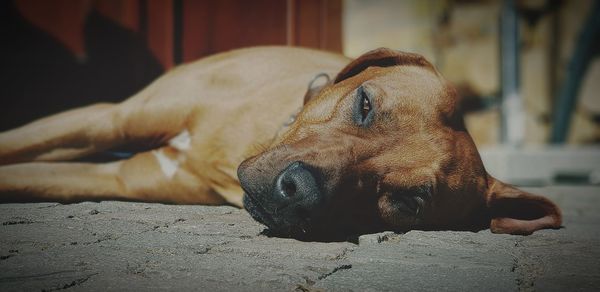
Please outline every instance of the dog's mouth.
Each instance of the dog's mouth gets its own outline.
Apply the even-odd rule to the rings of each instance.
[[[276,228],[277,224],[271,215],[253,198],[245,192],[243,196],[243,203],[244,207],[249,213],[253,219],[268,227],[272,229]]]
[[[300,238],[312,235],[310,224],[311,219],[308,214],[299,216],[284,216],[284,214],[291,213],[299,214],[296,212],[290,212],[289,207],[274,210],[273,213],[269,212],[259,201],[247,192],[245,192],[243,200],[245,208],[255,220],[261,223],[269,228],[269,233],[275,236]]]
[[[270,237],[291,238],[302,241],[333,242],[343,242],[348,241],[357,243],[358,239],[359,233],[337,228],[319,220],[313,220],[309,219],[296,222],[290,223],[283,219],[278,218],[272,215],[252,196],[244,192],[243,203],[245,208],[250,214],[252,218],[268,228],[260,233]],[[314,223],[318,221],[322,223]]]

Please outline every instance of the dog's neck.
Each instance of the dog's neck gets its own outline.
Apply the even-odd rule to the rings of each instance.
[[[283,133],[288,128],[295,122],[298,115],[302,110],[305,104],[311,99],[315,96],[319,94],[322,89],[331,83],[331,79],[329,75],[325,73],[319,73],[309,82],[308,87],[303,100],[303,105],[293,112],[285,122],[279,127],[274,136],[271,142],[271,144],[275,142]],[[321,79],[325,79],[325,83],[319,85],[318,83]]]

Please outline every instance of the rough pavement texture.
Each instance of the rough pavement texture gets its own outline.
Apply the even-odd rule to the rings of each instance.
[[[321,243],[269,237],[260,233],[264,228],[252,220],[244,211],[229,207],[183,206],[121,202],[83,203],[67,205],[49,203],[0,205],[0,291],[25,290],[29,291],[80,290],[202,290],[206,291],[267,290],[383,291],[387,290],[428,291],[450,290],[503,291],[568,291],[600,289],[600,187],[548,187],[531,191],[545,194],[555,200],[563,209],[565,229],[557,230],[544,230],[527,237],[491,234],[488,229],[477,233],[465,232],[432,232],[412,231],[402,235],[390,232],[362,236],[357,244],[349,242]]]

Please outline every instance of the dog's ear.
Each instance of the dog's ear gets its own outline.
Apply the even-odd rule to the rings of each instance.
[[[303,104],[305,104],[320,93],[326,86],[331,84],[331,80],[328,74],[324,73],[320,73],[315,76],[309,83],[307,91],[305,94]]]
[[[551,228],[555,229],[561,227],[562,217],[560,209],[551,201],[544,197],[525,192],[502,182],[488,175],[489,188],[486,199],[491,217],[490,228],[493,233],[502,233],[522,235],[528,235],[537,230]]]
[[[337,83],[354,76],[358,74],[369,67],[387,67],[399,65],[406,65],[423,66],[435,70],[431,64],[422,56],[417,54],[402,52],[386,48],[380,48],[367,52],[351,62],[339,72],[333,83]]]

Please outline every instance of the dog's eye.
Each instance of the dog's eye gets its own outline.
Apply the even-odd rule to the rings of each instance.
[[[371,104],[367,96],[365,95],[364,94],[361,98],[361,105],[362,103],[361,110],[361,117],[363,121],[365,121],[368,115],[371,110]]]
[[[354,110],[354,118],[356,123],[361,126],[368,126],[372,120],[373,114],[373,109],[372,102],[367,91],[366,91],[362,86],[358,88],[356,97],[357,97]]]

